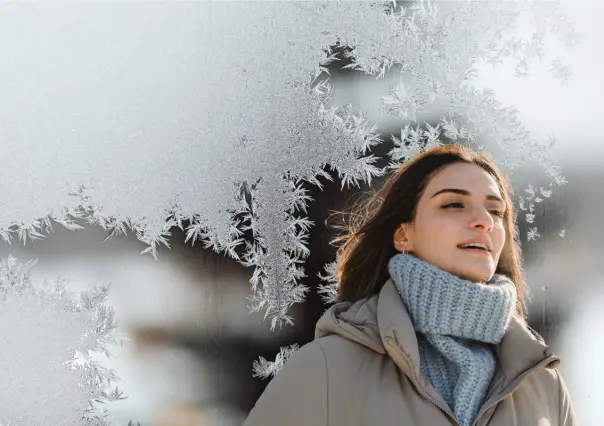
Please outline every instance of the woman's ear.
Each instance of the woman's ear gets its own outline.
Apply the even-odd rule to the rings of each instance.
[[[411,251],[410,241],[407,235],[407,230],[405,224],[401,224],[396,230],[393,237],[393,244],[396,250],[400,252],[407,252]]]

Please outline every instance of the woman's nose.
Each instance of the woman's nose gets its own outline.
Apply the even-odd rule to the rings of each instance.
[[[479,226],[483,227],[488,230],[492,229],[494,225],[494,220],[491,214],[485,209],[479,209],[474,212],[474,218],[472,222],[472,227],[476,227]]]

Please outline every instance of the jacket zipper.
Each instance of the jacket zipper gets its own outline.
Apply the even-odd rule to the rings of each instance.
[[[481,408],[478,413],[472,425],[473,426],[477,426],[483,415],[491,408],[500,402],[511,393],[530,375],[536,372],[545,366],[554,361],[559,360],[558,356],[550,356],[535,366],[518,377],[510,384],[497,395],[496,398],[491,401],[487,401]]]
[[[410,378],[417,392],[424,398],[440,409],[442,411],[458,426],[462,426],[460,422],[456,419],[455,415],[451,412],[449,408],[443,406],[433,399],[421,389],[414,372],[412,368],[411,369],[412,373]],[[386,341],[391,348],[394,349],[395,353],[390,355],[401,355],[405,360],[406,364],[411,367],[411,363],[405,353],[396,345],[390,339],[386,339]]]
[[[481,408],[471,426],[477,426],[477,425],[484,413],[497,404],[511,393],[531,374],[537,371],[543,367],[554,361],[559,360],[559,358],[555,356],[550,356],[517,378],[511,385],[509,384],[494,400],[486,402]],[[442,411],[458,426],[462,426],[448,407],[443,406],[433,399],[422,390],[416,377],[410,361],[404,352],[390,339],[385,339],[388,344],[395,352],[393,355],[401,355],[405,360],[406,364],[410,367],[411,373],[410,379],[418,393]]]

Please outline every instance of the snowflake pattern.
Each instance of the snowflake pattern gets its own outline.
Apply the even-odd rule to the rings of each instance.
[[[254,377],[264,378],[268,378],[277,374],[281,369],[287,360],[298,348],[298,344],[294,344],[285,348],[281,348],[279,353],[276,357],[275,361],[269,361],[262,357],[260,357],[258,361],[255,361],[253,366],[254,372]]]
[[[306,181],[321,187],[320,179],[332,179],[327,169],[337,173],[345,187],[368,183],[430,146],[438,145],[442,136],[468,146],[482,140],[496,142],[504,150],[504,165],[512,169],[529,160],[540,164],[551,183],[546,193],[567,182],[545,145],[535,139],[519,119],[515,108],[501,104],[490,89],[478,89],[474,84],[475,73],[482,63],[495,65],[509,58],[515,61],[518,76],[527,75],[534,61],[545,59],[545,34],[552,33],[571,48],[579,41],[572,22],[556,4],[474,1],[438,5],[427,0],[408,3],[360,2],[242,2],[200,2],[207,25],[199,25],[200,48],[205,65],[199,80],[208,83],[196,95],[213,102],[197,102],[201,109],[193,126],[204,131],[180,139],[178,167],[170,167],[170,184],[158,190],[157,181],[146,183],[144,170],[154,170],[154,164],[136,170],[141,155],[162,165],[168,149],[163,145],[145,144],[145,150],[125,144],[119,152],[127,169],[113,168],[111,173],[94,158],[71,157],[73,164],[92,164],[91,170],[71,181],[63,176],[47,178],[47,182],[67,180],[72,191],[66,195],[52,190],[53,203],[21,203],[22,191],[7,193],[6,207],[0,214],[0,237],[10,243],[15,234],[25,245],[27,239],[34,241],[52,231],[51,219],[74,231],[82,227],[73,219],[80,219],[111,232],[108,238],[132,230],[148,246],[142,253],[156,257],[159,245],[169,246],[170,229],[176,225],[186,233],[188,243],[202,242],[205,247],[228,255],[253,269],[250,309],[264,312],[272,328],[293,322],[288,312],[293,304],[302,302],[308,289],[301,284],[311,222],[301,217],[311,199],[300,186]],[[381,142],[376,126],[349,105],[326,106],[334,94],[328,78],[318,81],[338,59],[330,47],[337,42],[351,48],[344,55],[352,61],[345,67],[380,78],[395,65],[400,67],[401,81],[382,101],[385,111],[408,121],[394,139],[388,167],[379,169],[370,149]],[[521,14],[531,15],[534,32],[527,41],[510,36]],[[443,101],[448,111],[436,125],[420,121],[419,113],[432,107],[436,101]],[[0,175],[0,182],[17,180],[19,164],[3,168],[8,175]],[[92,153],[105,158],[116,146],[99,144]],[[570,71],[558,61],[552,71],[567,79]],[[0,153],[1,158],[14,158],[22,143]],[[534,194],[530,194],[527,220],[534,216]],[[535,226],[526,234],[529,242],[540,236]],[[62,158],[79,149],[65,146]],[[252,232],[252,242],[243,238],[246,231]],[[123,175],[119,184],[109,179]],[[212,25],[228,21],[232,25]],[[48,163],[50,156],[40,155]]]
[[[65,369],[80,370],[80,381],[77,386],[81,393],[88,397],[88,403],[83,409],[81,419],[86,425],[105,426],[112,426],[116,423],[108,417],[107,404],[111,402],[125,399],[122,392],[114,383],[119,381],[114,371],[105,367],[98,362],[98,355],[104,355],[111,358],[108,346],[116,341],[117,333],[113,310],[105,304],[109,289],[109,285],[95,285],[84,291],[76,292],[68,290],[68,280],[62,276],[52,280],[45,279],[40,285],[34,285],[30,278],[30,269],[36,264],[37,260],[20,263],[16,257],[10,255],[5,259],[0,259],[0,315],[15,315],[10,304],[19,303],[20,312],[24,307],[35,310],[34,316],[41,308],[43,313],[57,309],[71,318],[67,321],[80,321],[82,333],[80,341],[73,341],[74,353],[73,358],[62,363]],[[62,399],[60,408],[55,405],[49,407],[55,414],[57,409],[69,409],[73,412],[75,402],[68,399]],[[56,347],[53,340],[47,343],[36,340],[34,345],[42,345],[49,351]],[[73,391],[69,392],[60,387],[56,394],[66,394],[65,398],[73,395]],[[15,317],[1,319],[3,323],[14,324]],[[13,403],[18,404],[19,395],[12,394]],[[26,379],[21,375],[20,380]],[[38,407],[43,410],[44,405]],[[56,340],[55,335],[50,336]],[[53,415],[49,413],[48,419]]]

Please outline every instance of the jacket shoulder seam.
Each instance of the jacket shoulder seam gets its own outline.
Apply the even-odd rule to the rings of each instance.
[[[327,362],[327,358],[325,349],[320,341],[314,341],[319,347],[323,356],[325,367],[325,376],[326,398],[326,417],[325,426],[329,426],[330,420],[330,408],[329,403],[330,405],[329,396],[329,379]]]
[[[557,368],[554,368],[553,371],[555,372],[558,391],[558,424],[560,424],[560,419],[562,419],[562,390],[560,380],[560,374]]]

